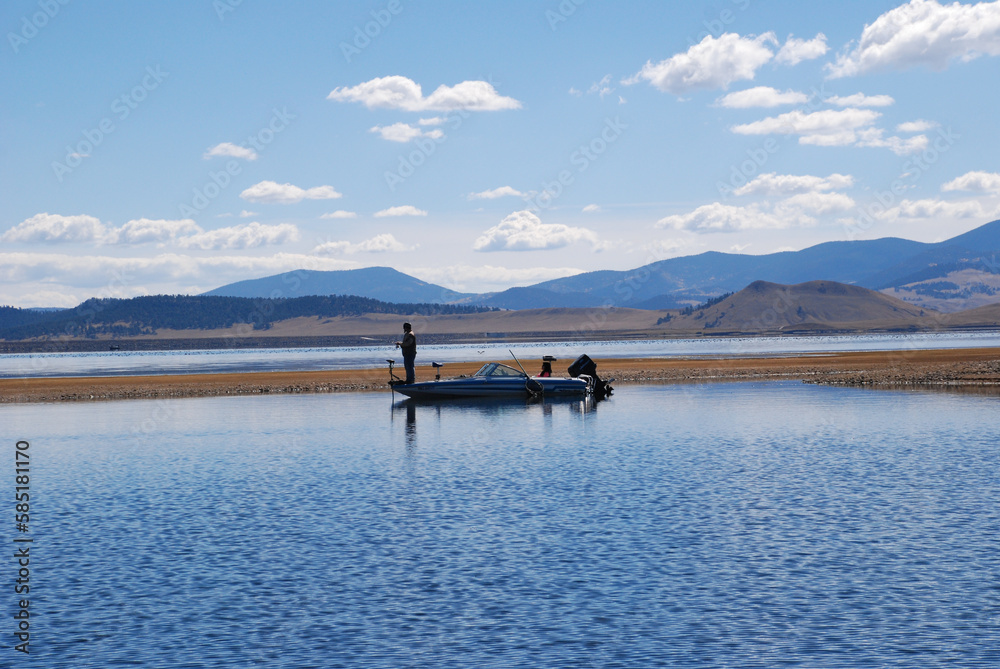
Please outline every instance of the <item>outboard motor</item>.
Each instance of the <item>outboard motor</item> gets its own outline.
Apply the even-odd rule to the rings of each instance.
[[[569,375],[574,378],[584,375],[591,377],[594,383],[593,388],[593,392],[596,399],[603,399],[610,396],[613,391],[609,381],[605,383],[597,374],[597,366],[595,362],[584,353],[576,359],[568,368]]]

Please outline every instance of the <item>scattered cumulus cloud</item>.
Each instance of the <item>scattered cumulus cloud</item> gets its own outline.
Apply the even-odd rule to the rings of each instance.
[[[759,86],[752,88],[738,91],[725,95],[716,101],[716,105],[728,108],[749,108],[762,107],[766,108],[792,104],[803,104],[809,102],[810,96],[805,93],[789,90],[783,92],[768,86]]]
[[[490,292],[504,290],[513,286],[525,286],[544,281],[580,274],[584,271],[577,268],[548,266],[524,268],[510,268],[485,264],[469,265],[460,264],[449,266],[402,268],[405,273],[418,277],[422,280],[462,292]]]
[[[597,236],[592,230],[558,224],[544,224],[532,211],[522,210],[510,214],[497,225],[485,231],[475,241],[472,248],[476,251],[528,251],[561,248],[580,241],[588,242],[597,247],[601,246]]]
[[[601,207],[596,204],[589,204],[583,207],[582,212],[587,213],[593,213],[601,211]]]
[[[327,99],[342,102],[359,102],[370,108],[382,108],[416,112],[427,111],[494,111],[521,108],[521,103],[515,99],[500,95],[491,84],[485,81],[465,81],[450,87],[442,84],[425,98],[421,85],[406,77],[395,75],[375,79],[350,87],[337,87],[328,95]]]
[[[982,55],[1000,56],[1000,2],[982,2],[975,4],[954,3],[943,6],[934,0],[912,0],[907,4],[901,5],[879,16],[872,24],[866,25],[858,42],[837,57],[836,62],[826,65],[830,78],[850,77],[874,71],[900,70],[922,65],[937,71],[943,70],[955,61],[970,61]]]
[[[822,33],[818,33],[814,39],[807,40],[789,37],[775,56],[775,63],[793,66],[803,61],[819,58],[827,53],[828,49],[826,42],[826,36]]]
[[[763,173],[746,184],[732,191],[736,195],[762,194],[768,196],[785,196],[803,193],[819,192],[844,189],[853,186],[854,180],[852,176],[835,173],[825,177],[806,175],[785,175],[774,173]]]
[[[753,79],[758,69],[771,60],[774,55],[767,45],[776,45],[777,41],[772,31],[756,37],[743,37],[734,33],[726,33],[717,38],[708,35],[699,43],[690,47],[686,52],[677,54],[658,63],[647,62],[639,72],[621,83],[628,85],[644,80],[662,91],[680,95],[703,89],[725,89],[734,82]]]
[[[121,244],[165,243],[186,236],[204,232],[192,219],[170,220],[140,218],[129,221],[113,232],[114,242]]]
[[[426,118],[422,118],[418,120],[418,124],[422,126],[435,126],[444,124],[446,121],[445,117],[436,116],[434,117]]]
[[[202,157],[207,160],[216,157],[232,157],[250,161],[258,159],[258,154],[252,149],[244,147],[228,142],[224,142],[211,147]]]
[[[758,205],[744,206],[734,206],[716,202],[701,206],[690,213],[666,216],[657,222],[657,227],[701,233],[724,232],[732,232],[763,229],[778,229],[790,227],[789,222],[761,209]]]
[[[504,186],[476,193],[471,193],[467,196],[469,200],[482,199],[488,199],[490,200],[510,196],[525,198],[528,195],[509,186]]]
[[[335,199],[342,197],[341,193],[337,192],[332,186],[325,185],[307,189],[300,188],[289,183],[279,184],[273,181],[262,181],[243,191],[240,195],[242,199],[253,202],[271,204],[294,204],[306,199],[314,200]]]
[[[0,241],[6,242],[79,243],[103,243],[108,241],[109,230],[98,218],[86,215],[73,215],[67,216],[46,213],[37,214],[23,221],[0,236]]]
[[[321,255],[334,255],[364,253],[375,253],[400,252],[412,250],[417,247],[409,247],[401,243],[391,233],[382,233],[370,239],[357,243],[352,243],[345,241],[326,242],[315,247],[313,253]]]
[[[919,152],[925,149],[929,141],[925,135],[918,135],[904,139],[894,136],[886,137],[883,130],[872,126],[881,117],[881,113],[873,110],[853,108],[839,110],[825,110],[814,112],[798,110],[753,122],[731,127],[731,131],[738,134],[753,135],[774,134],[799,135],[799,143],[804,145],[825,146],[850,146],[887,148],[900,156]]]
[[[359,263],[338,258],[325,258],[307,254],[282,252],[263,256],[240,253],[224,255],[195,256],[175,253],[162,253],[152,257],[93,255],[73,255],[61,253],[0,253],[0,283],[20,285],[18,301],[25,306],[39,306],[29,302],[23,302],[20,296],[39,290],[63,292],[71,295],[84,290],[83,297],[100,296],[128,297],[156,293],[177,293],[177,283],[199,286],[204,290],[226,283],[289,271],[306,267],[319,270],[350,269],[360,267]],[[110,276],[128,277],[127,284],[109,287]]]
[[[258,213],[247,210],[242,210],[239,215],[240,218],[250,218],[258,215]]]
[[[961,218],[983,218],[997,213],[987,211],[979,201],[971,200],[954,202],[936,199],[904,200],[898,205],[878,214],[877,218],[893,221],[898,219]]]
[[[437,129],[426,131],[402,122],[398,122],[388,126],[375,126],[370,128],[370,132],[377,133],[385,140],[403,143],[411,141],[418,138],[425,137],[433,139],[441,139],[444,135],[443,131]]]
[[[857,109],[846,109],[844,110],[827,110],[812,112],[796,110],[774,117],[770,117],[757,121],[731,127],[734,133],[748,135],[779,134],[795,134],[803,137],[838,136],[847,133],[851,135],[851,140],[844,143],[852,143],[853,133],[859,128],[871,125],[882,115],[877,111]]]
[[[336,210],[336,211],[323,214],[319,217],[322,219],[352,219],[357,217],[356,212],[349,211],[343,210]]]
[[[240,250],[260,247],[266,245],[274,245],[297,241],[299,237],[299,232],[296,226],[286,223],[275,225],[266,225],[255,222],[202,232],[177,239],[177,244],[183,248],[196,248],[204,250]]]
[[[615,89],[610,85],[612,78],[610,74],[604,76],[601,80],[592,84],[588,90],[588,94],[596,94],[602,99],[614,91]]]
[[[915,133],[924,132],[936,128],[938,124],[934,122],[922,120],[915,120],[917,121],[904,122],[897,125],[896,129],[898,132],[909,133]]]
[[[427,216],[428,212],[411,205],[404,205],[400,206],[396,206],[375,212],[374,217],[378,218],[387,217],[416,216]]]
[[[1000,194],[1000,173],[991,173],[983,171],[971,171],[942,185],[941,189],[944,191],[967,191],[987,193]]]
[[[833,96],[824,100],[827,103],[842,107],[875,107],[890,106],[896,102],[890,95],[881,95],[867,96],[862,93],[857,93],[849,96]]]

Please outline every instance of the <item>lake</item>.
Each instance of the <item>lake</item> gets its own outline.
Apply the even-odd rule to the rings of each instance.
[[[876,391],[771,382],[624,386],[606,402],[393,404],[387,392],[0,406],[5,440],[31,442],[31,656],[3,648],[5,659],[26,667],[779,667],[983,667],[1000,665],[1000,397],[923,392]],[[15,624],[7,614],[2,632],[9,643]],[[8,588],[4,604],[10,612],[17,602]],[[17,572],[8,557],[3,578]]]

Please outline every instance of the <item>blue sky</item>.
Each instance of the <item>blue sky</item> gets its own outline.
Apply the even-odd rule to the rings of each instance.
[[[996,120],[1000,43],[1000,2],[940,4],[929,0],[811,3],[752,0],[611,3],[592,0],[477,2],[264,2],[260,0],[83,3],[77,0],[9,0],[0,9],[4,43],[0,48],[0,305],[70,307],[89,297],[202,292],[226,283],[296,269],[348,269],[382,264],[460,291],[487,292],[596,269],[628,269],[662,259],[712,250],[760,254],[834,241],[894,236],[927,241],[946,239],[1000,217],[1000,140]]]

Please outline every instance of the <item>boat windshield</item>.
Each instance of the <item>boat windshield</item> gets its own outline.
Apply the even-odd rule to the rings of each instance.
[[[487,363],[473,375],[477,377],[521,377],[526,376],[520,371],[499,363]]]

